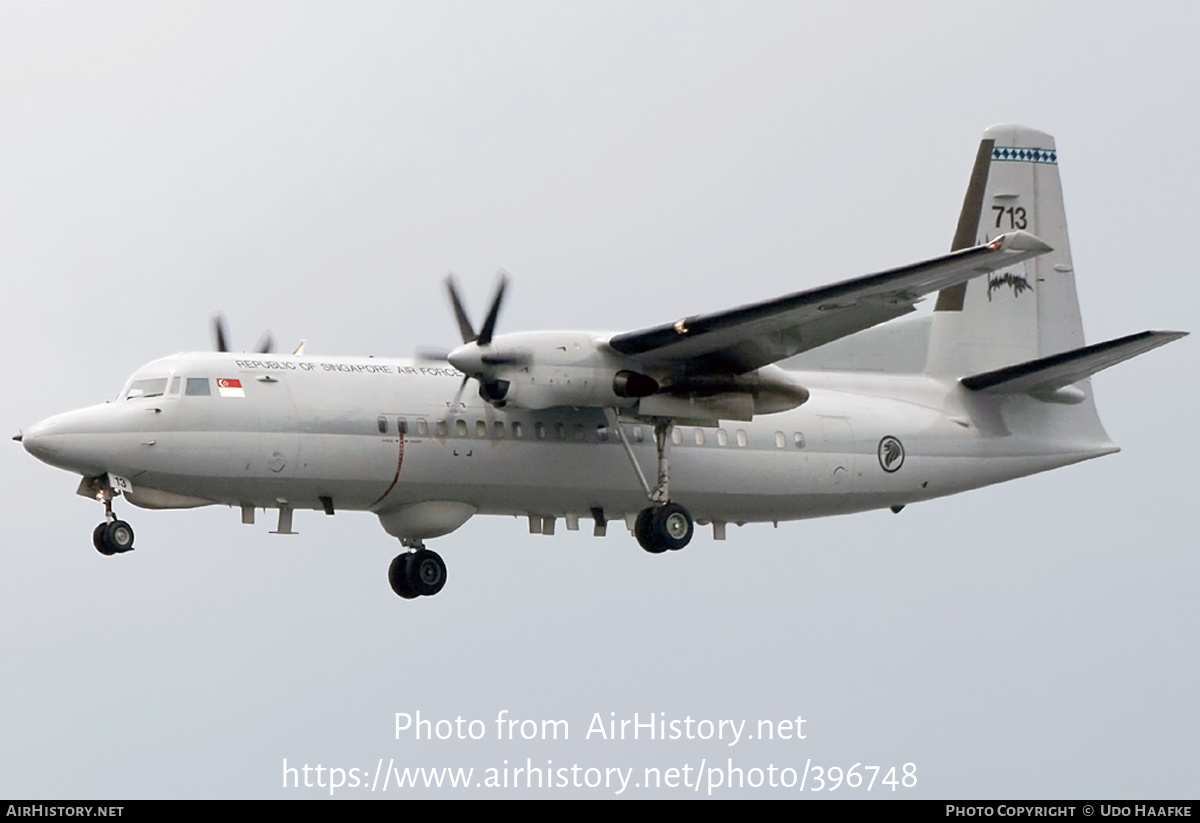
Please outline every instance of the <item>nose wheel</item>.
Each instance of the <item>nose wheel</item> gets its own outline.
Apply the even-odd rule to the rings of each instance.
[[[100,553],[107,556],[124,553],[133,550],[134,534],[132,528],[127,522],[114,519],[100,524],[93,530],[93,544]]]
[[[390,584],[397,595],[405,599],[414,599],[420,596],[431,596],[438,593],[445,585],[447,574],[445,563],[437,553],[422,547],[414,551],[399,555],[391,563],[388,574]]]

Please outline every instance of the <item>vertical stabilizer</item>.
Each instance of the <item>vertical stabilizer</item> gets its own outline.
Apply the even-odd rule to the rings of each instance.
[[[1023,126],[1007,125],[989,127],[981,141],[951,250],[979,245],[1015,228],[1029,231],[1051,246],[1054,251],[940,292],[934,310],[926,369],[929,373],[962,376],[987,371],[1082,347],[1084,343],[1058,169],[1058,155],[1053,137]]]

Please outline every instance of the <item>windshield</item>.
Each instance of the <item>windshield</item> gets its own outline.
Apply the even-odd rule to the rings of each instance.
[[[166,392],[167,381],[167,377],[143,379],[133,381],[126,393],[124,399],[128,400],[140,398],[145,398],[162,396]]]

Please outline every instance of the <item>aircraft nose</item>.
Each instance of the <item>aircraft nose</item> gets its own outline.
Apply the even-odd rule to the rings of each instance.
[[[114,420],[109,405],[101,405],[58,414],[37,423],[24,431],[19,441],[28,453],[41,461],[53,466],[82,474],[96,475],[107,470],[106,466],[122,451],[120,420]]]
[[[54,456],[61,453],[61,449],[56,446],[55,439],[49,434],[52,427],[52,420],[46,420],[38,423],[14,437],[24,448],[28,453],[44,462],[50,462]]]

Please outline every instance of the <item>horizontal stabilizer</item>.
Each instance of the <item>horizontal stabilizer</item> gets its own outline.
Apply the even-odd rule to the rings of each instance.
[[[959,381],[970,390],[994,394],[1027,393],[1038,395],[1050,395],[1109,367],[1187,335],[1187,332],[1165,331],[1146,331],[1139,333],[963,378]]]

